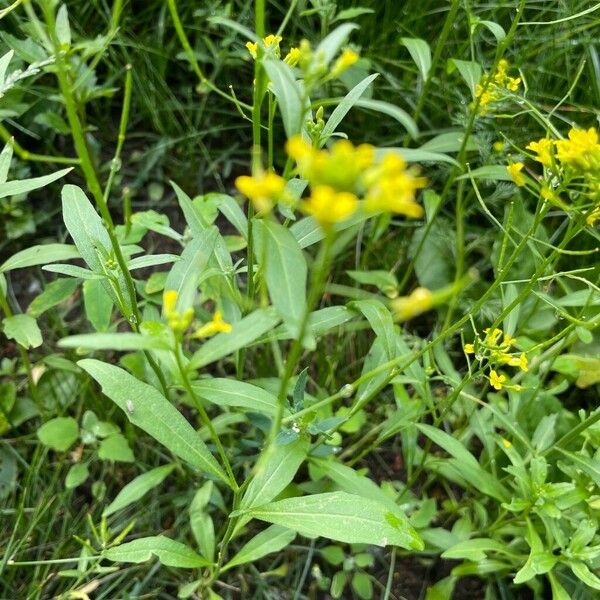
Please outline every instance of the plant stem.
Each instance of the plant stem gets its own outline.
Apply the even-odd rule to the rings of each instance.
[[[60,46],[56,33],[56,25],[53,5],[46,0],[42,0],[42,7],[48,30],[55,54],[56,73],[61,91],[65,104],[74,144],[88,188],[92,194],[105,225],[116,260],[125,280],[130,303],[130,314],[125,316],[133,330],[138,332],[141,318],[137,304],[137,297],[133,280],[128,268],[120,245],[116,235],[114,223],[105,197],[103,193],[90,155],[80,117],[78,111],[78,107],[72,92],[72,87],[68,72],[68,66],[65,62],[65,56]],[[164,376],[157,364],[149,353],[145,352],[146,357],[161,385],[164,394],[168,397],[168,390]]]
[[[220,456],[228,476],[231,488],[235,491],[239,490],[230,462],[226,454],[218,434],[200,399],[194,391],[187,372],[182,360],[181,344],[177,342],[177,346],[174,352],[177,364],[185,390],[193,401],[203,423],[207,428]]]

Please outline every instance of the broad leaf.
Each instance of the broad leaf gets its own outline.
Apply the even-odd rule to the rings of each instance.
[[[295,530],[302,535],[313,538],[320,536],[346,543],[361,543],[382,546],[392,545],[408,549],[422,550],[424,546],[418,534],[410,525],[406,517],[399,508],[394,511],[376,501],[343,492],[333,492],[286,499],[254,508],[247,513],[251,517],[287,527]]]
[[[25,348],[34,348],[39,347],[42,343],[42,334],[36,321],[32,316],[25,314],[18,314],[2,319],[2,329],[7,338],[12,339]]]
[[[86,371],[101,385],[103,393],[119,406],[124,411],[131,422],[139,427],[176,455],[187,461],[193,466],[220,479],[229,485],[228,478],[208,449],[197,431],[190,425],[179,411],[159,392],[153,387],[140,381],[122,369],[94,359],[78,360],[78,365]]]
[[[138,539],[103,551],[103,557],[114,562],[137,563],[145,562],[156,556],[162,565],[183,568],[202,568],[210,565],[209,561],[184,544],[163,536],[153,536]]]
[[[193,382],[192,386],[196,394],[203,399],[220,406],[229,406],[246,409],[253,412],[263,413],[270,416],[275,414],[277,407],[277,397],[255,385],[226,378],[213,378],[211,379],[201,379]]]
[[[75,246],[66,244],[53,243],[53,244],[38,245],[28,248],[17,253],[5,261],[0,267],[0,272],[16,269],[73,259],[80,258],[80,254]]]
[[[76,420],[71,417],[57,417],[45,423],[38,429],[37,434],[38,439],[45,445],[57,451],[66,451],[77,439],[79,432],[79,428]]]

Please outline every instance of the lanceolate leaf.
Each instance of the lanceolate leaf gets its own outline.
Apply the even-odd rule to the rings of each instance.
[[[78,365],[86,371],[101,385],[103,393],[119,406],[124,411],[131,422],[139,427],[176,455],[187,461],[193,466],[220,479],[229,484],[228,478],[208,449],[198,433],[166,398],[152,386],[142,382],[120,368],[94,359],[78,360]]]
[[[202,379],[191,384],[198,396],[210,402],[220,406],[230,406],[247,409],[249,411],[272,415],[277,411],[277,397],[257,386],[247,383],[225,378],[215,378],[211,379]]]
[[[406,517],[399,508],[394,511],[376,501],[343,492],[333,492],[282,500],[254,508],[246,514],[254,518],[281,525],[294,530],[307,537],[323,537],[346,543],[361,543],[382,546],[394,545],[404,548],[422,550],[424,545],[418,534],[411,526]]]
[[[275,222],[259,220],[255,223],[257,231],[256,239],[257,243],[257,256],[265,259],[264,269],[267,285],[272,301],[283,320],[295,336],[299,335],[300,324],[306,309],[306,291],[307,269],[306,260],[295,238],[288,229]]]
[[[103,516],[108,516],[138,501],[149,491],[160,484],[172,471],[176,466],[171,464],[158,467],[140,475],[123,487],[115,498],[103,512]]]
[[[44,265],[49,263],[72,259],[80,258],[80,254],[75,246],[66,244],[53,243],[53,244],[38,245],[28,248],[17,253],[5,261],[0,267],[0,272],[10,271],[9,270],[22,268],[39,265]]]
[[[229,563],[225,564],[224,570],[243,564],[256,561],[269,554],[280,551],[291,543],[297,535],[296,532],[290,529],[276,525],[273,525],[258,534],[242,547]]]
[[[202,568],[210,565],[209,561],[184,544],[163,536],[152,536],[139,539],[105,550],[102,555],[107,559],[115,562],[138,563],[145,562],[156,556],[163,565],[182,568]]]

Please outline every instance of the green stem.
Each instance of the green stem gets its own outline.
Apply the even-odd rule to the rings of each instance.
[[[125,315],[133,330],[138,332],[141,316],[137,304],[137,298],[134,283],[115,232],[115,226],[92,161],[86,141],[82,124],[78,111],[78,107],[72,92],[72,87],[65,58],[56,34],[56,25],[53,4],[46,0],[42,0],[42,7],[48,31],[55,55],[56,74],[65,104],[73,141],[88,188],[92,194],[105,225],[116,260],[125,280],[130,304],[130,314]],[[164,376],[157,364],[148,352],[144,352],[147,360],[156,374],[164,393],[168,398],[168,390]]]
[[[194,51],[186,35],[178,13],[177,4],[176,0],[167,0],[168,7],[170,12],[177,35],[194,72],[202,85],[226,100],[235,104],[239,111],[242,107],[248,110],[252,108],[248,104],[241,102],[236,98],[231,96],[217,87],[211,80],[207,78],[197,61]]]
[[[60,156],[44,155],[30,152],[22,147],[14,138],[8,130],[0,122],[0,136],[6,143],[10,144],[19,158],[30,161],[72,165],[80,165],[80,159]]]
[[[231,465],[217,432],[201,401],[193,389],[186,369],[182,362],[181,344],[177,342],[177,346],[174,352],[177,364],[181,377],[184,388],[193,402],[200,416],[202,422],[207,428],[220,456],[228,476],[231,488],[235,491],[239,490]]]

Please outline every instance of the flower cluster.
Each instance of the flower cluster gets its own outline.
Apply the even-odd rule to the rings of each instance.
[[[313,216],[324,228],[351,216],[361,208],[368,213],[390,212],[416,218],[422,215],[423,209],[415,200],[416,191],[426,185],[426,180],[407,168],[405,161],[396,154],[387,154],[381,161],[377,161],[374,147],[367,144],[356,146],[346,140],[341,140],[333,144],[330,150],[317,149],[299,135],[287,141],[286,148],[288,155],[296,161],[299,175],[310,183],[311,195],[301,203],[300,208]],[[360,197],[364,199],[361,204]]]
[[[583,180],[583,185],[579,190],[584,196],[589,198],[594,204],[587,217],[588,224],[593,225],[600,217],[600,146],[598,133],[595,128],[583,129],[573,128],[569,131],[567,139],[553,139],[546,137],[531,142],[526,148],[534,153],[534,160],[542,164],[550,176],[556,180],[568,183],[571,179]],[[558,197],[547,183],[541,186],[541,195],[545,199],[559,204]]]
[[[194,311],[192,307],[188,308],[182,313],[177,310],[178,291],[174,290],[165,290],[163,294],[163,312],[169,326],[175,333],[179,337],[189,328],[193,321],[194,317]],[[201,338],[211,336],[222,331],[227,333],[232,330],[232,326],[224,321],[220,311],[216,311],[213,316],[212,320],[202,325],[196,329],[192,335],[195,338]]]
[[[521,80],[519,77],[512,77],[508,75],[509,64],[507,60],[503,59],[499,61],[497,68],[490,81],[488,83],[489,75],[485,74],[475,88],[475,96],[478,100],[480,113],[484,114],[489,111],[491,104],[498,102],[506,95],[507,91],[514,92],[518,90]]]
[[[506,365],[518,368],[525,372],[528,371],[528,361],[525,353],[514,352],[512,349],[516,342],[514,338],[500,329],[496,328],[492,330],[488,328],[484,330],[485,336],[482,340],[478,336],[473,344],[467,344],[463,347],[466,354],[475,354],[476,358],[481,361],[487,361],[488,365],[493,366]],[[503,388],[519,390],[521,387],[517,385],[506,385],[507,377],[503,374],[497,372],[493,367],[490,371],[489,378],[490,383],[494,389],[499,390]]]

